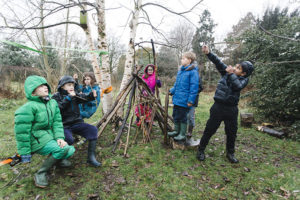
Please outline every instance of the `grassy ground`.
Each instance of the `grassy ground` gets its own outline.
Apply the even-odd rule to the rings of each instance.
[[[34,155],[31,164],[20,164],[14,167],[6,166],[0,167],[0,199],[142,199],[300,199],[300,146],[298,142],[273,138],[252,128],[239,128],[236,148],[237,150],[236,156],[240,159],[240,164],[229,164],[224,155],[225,147],[224,142],[225,136],[223,124],[210,141],[207,151],[207,158],[205,162],[200,162],[195,159],[196,150],[173,150],[163,145],[163,136],[156,126],[152,135],[153,148],[150,144],[143,144],[140,137],[137,144],[130,144],[127,158],[123,157],[124,145],[121,145],[115,154],[111,154],[112,142],[115,134],[109,126],[100,138],[97,157],[102,161],[103,167],[98,169],[86,165],[86,144],[76,146],[75,156],[71,160],[75,165],[70,169],[62,169],[56,168],[50,172],[51,186],[47,189],[39,189],[34,186],[33,175],[37,170],[43,159],[41,155]],[[14,101],[0,100],[0,158],[5,158],[14,154],[16,150],[13,129],[13,114],[17,107],[25,101]],[[200,104],[196,111],[196,120],[195,137],[200,138],[209,114],[209,109],[212,103],[212,94],[200,94]],[[93,118],[88,120],[89,123],[96,123],[101,116],[99,111]],[[240,111],[249,111],[242,101]],[[134,127],[131,133],[135,133]],[[123,138],[125,142],[125,133]]]

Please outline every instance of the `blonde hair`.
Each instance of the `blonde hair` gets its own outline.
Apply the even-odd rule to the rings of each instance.
[[[184,52],[183,55],[183,57],[185,57],[191,60],[191,64],[192,63],[196,60],[196,54],[192,52]]]

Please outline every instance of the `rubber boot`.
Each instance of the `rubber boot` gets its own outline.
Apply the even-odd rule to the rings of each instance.
[[[198,149],[196,157],[199,161],[204,161],[205,159],[205,155],[204,150],[200,150]]]
[[[71,167],[72,165],[72,164],[69,160],[65,159],[60,159],[62,160],[58,161],[57,165],[60,167],[65,168]],[[65,151],[64,156],[64,157],[67,156],[69,149],[68,147]]]
[[[174,123],[174,131],[172,132],[168,132],[168,136],[170,137],[174,137],[178,135],[180,131],[180,123]]]
[[[227,152],[226,156],[228,160],[232,163],[238,163],[239,162],[237,158],[235,158],[234,153],[229,153]]]
[[[97,140],[89,140],[88,149],[88,158],[87,163],[88,163],[95,167],[100,167],[101,165],[101,163],[96,160],[95,153],[96,146]]]
[[[178,136],[174,137],[174,140],[180,141],[182,140],[186,140],[187,125],[187,123],[180,123],[180,132]]]
[[[59,161],[59,159],[55,159],[52,155],[45,160],[41,167],[38,171],[34,176],[35,185],[38,187],[43,188],[47,187],[49,185],[47,177],[47,173],[52,166],[57,162]]]
[[[72,166],[72,164],[69,160],[65,159],[63,159],[58,163],[59,167],[67,168]]]

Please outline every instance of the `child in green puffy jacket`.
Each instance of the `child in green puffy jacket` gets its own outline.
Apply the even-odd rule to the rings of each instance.
[[[51,99],[50,98],[50,87],[45,79],[39,76],[29,76],[26,80],[24,85],[26,97],[29,100],[15,112],[15,134],[17,145],[18,153],[21,157],[22,163],[26,163],[30,162],[32,153],[37,153],[43,155],[49,155],[38,171],[34,176],[35,183],[37,187],[44,187],[48,186],[47,173],[52,166],[57,163],[60,167],[67,167],[71,166],[71,162],[66,159],[75,153],[75,148],[67,144],[64,139],[64,131],[60,111],[56,101]]]

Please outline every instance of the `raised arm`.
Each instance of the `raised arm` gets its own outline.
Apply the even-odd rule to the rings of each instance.
[[[226,71],[227,65],[224,64],[215,54],[211,53],[209,47],[205,45],[202,48],[202,52],[207,55],[208,59],[215,64],[215,65],[217,69],[221,74],[222,76],[226,74]]]

